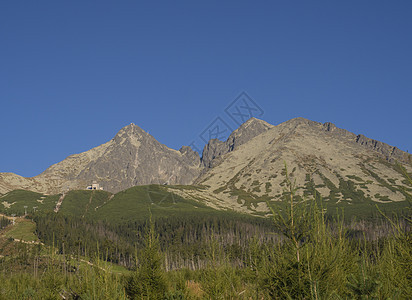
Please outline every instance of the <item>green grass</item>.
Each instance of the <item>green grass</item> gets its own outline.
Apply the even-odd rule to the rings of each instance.
[[[32,213],[35,210],[52,210],[55,206],[55,204],[58,198],[58,195],[46,196],[42,194],[29,191],[21,190],[16,190],[11,192],[0,198],[0,212],[8,215],[15,214],[19,216],[24,215],[26,209],[28,213]],[[2,203],[5,202],[11,204],[10,208],[6,208]],[[24,206],[28,206],[25,210]]]
[[[185,199],[170,192],[168,192],[167,187],[160,185],[149,185],[147,186],[137,186],[118,193],[108,202],[94,212],[90,212],[89,217],[94,219],[105,220],[112,222],[118,222],[138,220],[143,220],[149,218],[149,210],[156,217],[166,217],[187,214],[214,213],[218,211],[199,202],[191,200]]]
[[[107,220],[111,222],[118,222],[147,219],[150,210],[154,216],[162,217],[202,213],[215,214],[219,211],[205,205],[202,199],[185,199],[169,191],[173,189],[184,190],[196,190],[200,191],[206,187],[175,185],[177,186],[148,185],[134,187],[113,195],[105,191],[92,191],[88,190],[70,191],[65,197],[60,208],[59,213],[67,215],[81,216],[93,220]],[[298,188],[303,190],[304,197],[311,197],[317,193],[316,188],[324,186],[330,189],[330,194],[323,199],[328,208],[328,212],[332,214],[337,208],[344,209],[349,217],[367,218],[377,214],[376,202],[364,193],[367,189],[366,182],[357,176],[349,175],[349,181],[339,176],[339,186],[335,186],[329,179],[318,172],[324,183],[323,185],[315,185],[312,178],[306,176],[305,185]],[[37,193],[21,190],[17,190],[0,197],[0,213],[23,215],[26,207],[29,214],[33,212],[33,207],[37,207],[37,211],[52,211],[55,207],[60,195],[47,196]],[[237,188],[235,184],[242,172],[238,172],[225,186],[213,191],[217,194],[224,192],[236,197],[239,204],[249,209],[251,214],[260,215],[265,214],[254,212],[259,203],[274,202],[284,199],[282,193],[273,197],[267,194],[273,186],[268,182],[263,184],[267,193],[258,197],[255,193],[260,184],[257,180],[252,183],[252,190],[248,191],[243,188]],[[402,213],[409,205],[407,200],[398,203],[392,202],[386,197],[377,197],[381,200],[388,203],[381,203],[387,211]],[[396,185],[391,185],[376,174],[363,167],[364,171],[373,176],[383,185],[393,190],[400,190],[410,201],[410,194]],[[12,204],[10,208],[5,208],[2,202]]]
[[[364,182],[365,181],[361,178],[355,175],[347,175],[347,177],[356,181],[360,182]]]
[[[94,214],[95,208],[101,206],[110,199],[111,194],[105,191],[91,190],[80,190],[76,191],[70,191],[65,197],[60,208],[59,212],[65,214],[70,214],[80,216],[89,216]]]
[[[131,272],[131,271],[123,266],[108,262],[106,262],[104,263],[108,266],[108,270],[113,273],[125,275],[129,275]]]
[[[370,220],[375,218],[381,215],[376,207],[377,205],[380,210],[386,214],[386,215],[391,216],[394,214],[403,215],[410,215],[410,204],[406,201],[395,202],[391,201],[386,203],[378,203],[374,201],[364,201],[366,202],[348,203],[349,202],[331,203],[329,202],[324,204],[324,206],[327,210],[327,214],[330,216],[334,216],[343,211],[346,220],[351,220],[354,218],[358,219]]]
[[[79,256],[71,256],[70,260],[69,260],[72,265],[79,265],[85,267],[96,266],[102,270],[106,271],[110,273],[121,275],[128,275],[132,272],[125,267],[108,261],[106,261],[100,258],[99,262],[96,262],[96,259],[90,259],[87,257]],[[66,260],[66,257],[57,253],[53,254],[54,259],[63,262]],[[47,253],[48,259],[50,256],[50,247],[46,247],[48,252]]]
[[[207,206],[202,203],[201,199],[197,200],[185,199],[173,193],[168,191],[169,188],[185,190],[203,189],[205,187],[189,186],[176,186],[148,185],[146,186],[137,186],[123,191],[113,195],[105,191],[95,191],[85,190],[71,191],[67,193],[60,207],[59,214],[81,216],[93,220],[106,220],[110,222],[126,222],[131,221],[146,220],[149,216],[150,210],[154,217],[163,217],[184,215],[190,214],[195,215],[208,214],[213,215],[225,213],[227,211],[220,211]],[[13,191],[7,195],[7,203],[14,203],[11,208],[0,211],[8,215],[15,213],[22,216],[24,213],[24,205],[28,206],[27,211],[31,213],[30,207],[37,205],[37,212],[42,212],[53,211],[61,195],[46,196],[36,193],[25,191]],[[43,204],[36,201],[44,196]]]
[[[17,239],[25,241],[38,241],[38,237],[35,234],[36,224],[28,220],[21,220],[23,221],[16,222],[16,223],[11,229],[6,232],[5,236],[6,238],[10,238]]]

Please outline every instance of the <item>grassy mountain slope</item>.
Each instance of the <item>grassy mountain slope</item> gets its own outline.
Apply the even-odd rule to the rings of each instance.
[[[14,214],[19,215],[23,215],[25,212],[30,213],[34,212],[36,210],[53,210],[60,195],[44,195],[42,194],[24,190],[16,190],[8,193],[0,197],[0,212],[9,215]],[[27,206],[27,208],[24,207]]]
[[[186,199],[168,191],[166,187],[159,185],[150,185],[146,186],[137,186],[115,194],[113,198],[95,211],[94,213],[89,213],[92,218],[108,220],[112,222],[119,221],[127,221],[147,219],[149,215],[149,209],[155,217],[167,217],[188,214],[215,213],[219,213],[214,209],[194,200]]]
[[[22,216],[25,212],[24,206],[27,206],[27,213],[32,213],[34,206],[37,212],[43,212],[54,211],[60,199],[61,203],[58,214],[79,216],[88,218],[92,220],[106,220],[110,222],[130,221],[147,219],[150,212],[156,217],[163,217],[192,214],[220,214],[221,212],[198,201],[193,199],[187,199],[169,191],[167,187],[162,185],[149,185],[147,186],[137,186],[115,194],[104,191],[78,190],[62,194],[48,196],[28,191],[19,190],[13,191],[0,198],[0,212],[9,215],[14,214]],[[191,187],[181,187],[179,188],[186,189]]]
[[[107,202],[110,198],[112,194],[104,191],[92,190],[79,190],[75,191],[70,191],[64,198],[60,207],[59,212],[63,214],[69,214],[79,216],[86,216],[93,215],[95,211],[96,207],[100,206]]]
[[[71,215],[92,220],[103,220],[113,223],[148,220],[150,212],[154,217],[195,216],[237,214],[240,209],[232,210],[220,205],[219,198],[210,198],[206,187],[150,185],[146,186],[137,186],[115,194],[102,191],[81,190],[68,192],[63,198],[61,194],[48,196],[32,192],[19,190],[11,192],[0,198],[0,212],[9,215],[15,214],[19,216],[24,215],[25,209],[30,214],[34,212],[33,206],[37,212],[43,212],[54,211],[58,202],[62,200],[58,213],[64,215]],[[348,220],[354,217],[361,218],[370,218],[379,214],[376,204],[383,211],[387,213],[410,214],[411,205],[409,201],[382,201],[378,203],[370,199],[358,195],[352,183],[346,183],[347,187],[340,190],[350,200],[339,200],[332,198],[322,198],[322,204],[329,215],[335,215],[343,211]],[[281,203],[280,199],[274,199],[267,196],[258,196],[253,192],[236,189],[223,191],[236,199],[238,204],[242,207],[244,212],[259,216],[269,215],[267,210],[258,211],[256,208],[267,203],[277,205]],[[317,198],[321,199],[315,185],[308,180],[308,184],[296,190],[310,198],[315,194]],[[216,197],[217,191],[212,196]]]

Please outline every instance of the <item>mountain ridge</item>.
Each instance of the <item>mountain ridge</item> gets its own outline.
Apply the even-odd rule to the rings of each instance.
[[[278,125],[251,139],[248,143],[241,145],[237,150],[223,155],[219,163],[196,180],[196,184],[207,187],[202,193],[203,198],[208,198],[210,203],[241,210],[260,212],[268,211],[267,201],[277,201],[283,199],[283,194],[285,175],[284,163],[292,171],[288,174],[296,183],[300,197],[320,195],[324,200],[333,205],[343,201],[348,203],[398,201],[412,200],[412,188],[403,171],[398,165],[393,163],[395,158],[386,156],[379,151],[372,150],[364,145],[356,142],[356,135],[344,130],[336,129],[330,132],[333,127],[331,123],[324,124],[301,118],[296,118]],[[200,193],[186,192],[186,196],[200,197]],[[411,164],[405,163],[406,172],[412,172]]]
[[[332,144],[339,144],[339,150],[348,149],[355,155],[359,154],[372,159],[381,159],[393,164],[396,160],[411,166],[411,155],[387,144],[342,129],[329,122],[321,123],[298,117],[276,125],[272,125],[262,120],[251,118],[230,134],[226,141],[210,140],[205,146],[201,157],[188,146],[183,146],[178,150],[168,148],[138,126],[132,123],[120,129],[110,141],[84,152],[71,155],[62,161],[52,165],[39,175],[31,178],[27,178],[11,173],[0,173],[0,193],[5,193],[14,189],[25,189],[43,193],[58,193],[66,190],[83,189],[94,181],[98,182],[108,191],[117,192],[136,185],[155,184],[203,184],[205,176],[210,176],[219,165],[223,163],[228,169],[233,169],[232,165],[224,162],[228,159],[234,159],[235,155],[230,155],[245,147],[251,150],[259,147],[262,141],[259,136],[268,136],[271,144],[277,144],[277,152],[267,152],[274,157],[289,156],[280,152],[287,150],[291,153],[297,149],[308,152],[296,154],[294,158],[308,156],[317,156],[317,151],[302,147],[297,143],[295,149],[286,146],[300,134],[300,139],[306,143],[311,143],[304,135],[311,136],[311,140],[317,140],[322,145],[328,138]],[[260,156],[267,156],[266,152],[261,152]]]

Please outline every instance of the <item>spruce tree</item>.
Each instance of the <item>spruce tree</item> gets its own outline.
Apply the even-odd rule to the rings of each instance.
[[[160,249],[158,236],[155,232],[154,223],[150,216],[149,228],[145,237],[145,246],[140,255],[136,270],[129,278],[126,287],[126,291],[130,298],[135,299],[162,299],[164,296],[167,289],[165,274],[162,268],[162,262],[163,258]]]

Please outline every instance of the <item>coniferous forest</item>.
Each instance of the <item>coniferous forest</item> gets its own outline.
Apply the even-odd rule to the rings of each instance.
[[[166,217],[151,216],[148,220],[119,223],[113,223],[54,213],[38,213],[26,217],[35,222],[35,233],[41,242],[31,243],[10,239],[2,240],[0,247],[4,255],[0,256],[0,299],[412,299],[412,241],[410,213],[389,216],[383,212],[374,220],[345,220],[343,211],[331,216],[326,214],[321,201],[317,201],[316,196],[307,200],[296,196],[294,184],[286,177],[288,189],[284,194],[285,198],[282,204],[272,208],[272,215],[266,219],[228,212],[178,215]],[[0,228],[7,229],[10,223],[8,219],[0,218]]]

